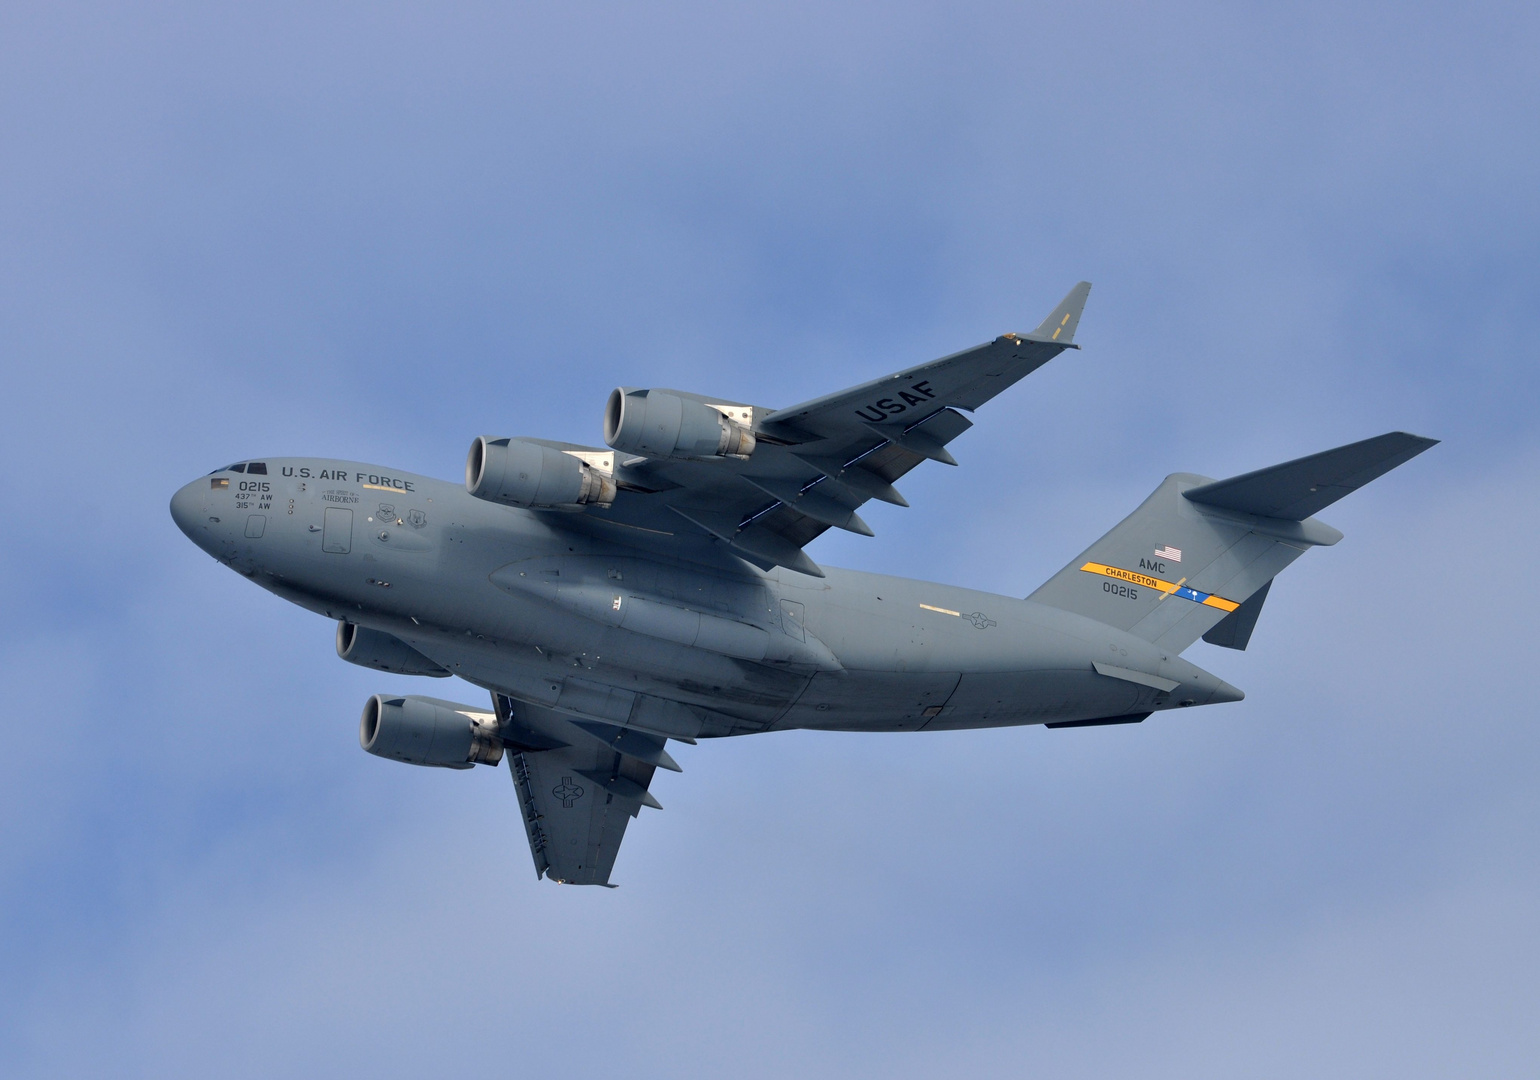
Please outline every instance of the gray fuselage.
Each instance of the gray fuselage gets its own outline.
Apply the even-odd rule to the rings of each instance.
[[[603,716],[605,694],[643,695],[687,707],[705,723],[689,735],[717,736],[792,728],[888,731],[967,728],[1127,717],[1165,708],[1238,700],[1240,691],[1142,639],[1080,615],[1025,600],[932,583],[830,568],[823,580],[780,568],[762,573],[703,537],[684,560],[641,530],[594,526],[578,514],[517,509],[475,499],[460,485],[374,466],[309,458],[268,458],[264,475],[220,471],[187,485],[172,498],[172,515],[183,531],[210,555],[278,595],[316,613],[390,634],[468,682],[538,704]]]

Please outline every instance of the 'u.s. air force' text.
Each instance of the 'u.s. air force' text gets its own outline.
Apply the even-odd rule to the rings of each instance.
[[[409,492],[415,491],[414,482],[381,474],[374,474],[361,471],[351,472],[344,468],[322,468],[282,466],[282,476],[304,479],[330,480],[356,483],[366,487]]]

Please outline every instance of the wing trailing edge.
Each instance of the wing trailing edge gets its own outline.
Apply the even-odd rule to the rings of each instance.
[[[507,752],[505,758],[515,787],[537,876],[564,883],[612,886],[609,880],[628,822],[644,808],[663,808],[648,789],[656,768],[680,770],[664,748],[665,738],[632,728],[572,716],[494,692],[493,701]]]
[[[734,404],[679,391],[661,391],[670,398],[731,412],[753,435],[752,451],[745,455],[645,454],[614,460],[616,496],[610,505],[587,506],[579,520],[640,531],[647,536],[673,537],[680,517],[694,526],[677,543],[695,553],[712,547],[700,533],[716,538],[730,554],[765,571],[778,566],[814,577],[825,575],[803,549],[830,527],[868,536],[874,532],[857,511],[869,499],[908,505],[893,484],[926,461],[957,465],[949,444],[973,424],[967,416],[1070,347],[1091,286],[1080,281],[1032,334],[1006,333],[977,346],[787,408],[774,409]]]

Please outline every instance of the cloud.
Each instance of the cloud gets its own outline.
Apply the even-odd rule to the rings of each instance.
[[[936,9],[335,5],[134,12],[86,5],[7,10],[0,40],[0,349],[4,350],[0,667],[9,696],[0,777],[0,1057],[8,1075],[508,1074],[970,1075],[1501,1074],[1533,1059],[1535,785],[1528,667],[1538,597],[1523,564],[1537,513],[1534,147],[1526,131],[1536,25],[1528,12],[1307,5],[1286,17],[1214,6]],[[1244,655],[1200,646],[1189,655],[1248,692],[1246,702],[1104,731],[1013,730],[886,736],[792,733],[684,747],[621,851],[615,892],[536,883],[505,774],[402,769],[356,750],[356,712],[369,692],[410,684],[336,662],[327,624],[250,587],[184,543],[165,513],[177,485],[224,462],[289,448],[453,476],[476,433],[593,440],[612,385],[672,385],[783,405],[1031,325],[1081,276],[1097,283],[1078,336],[1083,344],[980,413],[952,469],[924,467],[903,482],[913,507],[863,510],[879,537],[817,540],[818,560],[1026,595],[1176,469],[1226,475],[1399,427],[1446,441],[1326,514],[1348,537],[1285,572]]]

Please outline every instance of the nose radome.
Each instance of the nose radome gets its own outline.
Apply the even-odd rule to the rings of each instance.
[[[194,529],[199,526],[204,515],[204,499],[200,484],[207,481],[195,481],[177,491],[173,496],[170,503],[170,514],[177,525],[188,537],[196,540]]]

